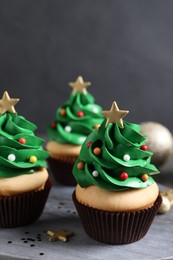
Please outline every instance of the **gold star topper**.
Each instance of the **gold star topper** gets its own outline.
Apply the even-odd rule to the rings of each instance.
[[[68,232],[64,230],[61,230],[57,231],[48,231],[47,234],[50,235],[49,241],[52,242],[59,240],[65,242],[67,242],[70,237],[74,236],[74,232]]]
[[[91,84],[91,82],[84,82],[83,78],[81,77],[83,76],[78,76],[75,82],[69,82],[69,86],[73,88],[73,89],[72,93],[77,94],[75,93],[81,92],[85,94],[87,93],[87,92],[86,88],[90,86]]]
[[[122,117],[123,118],[130,112],[126,110],[119,110],[119,109],[116,102],[114,101],[112,104],[111,109],[108,111],[102,111],[102,113],[107,119],[106,124],[105,126],[107,127],[109,123],[117,123],[120,128],[124,128]]]
[[[19,99],[11,99],[7,91],[5,91],[3,95],[2,99],[0,99],[0,113],[1,115],[5,113],[6,112],[16,113],[14,106],[15,105],[18,103]]]

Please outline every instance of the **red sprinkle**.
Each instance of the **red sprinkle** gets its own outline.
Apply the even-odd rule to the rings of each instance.
[[[52,122],[51,126],[53,127],[51,128],[56,128],[56,123],[54,122]]]
[[[148,146],[144,144],[144,146],[143,144],[140,148],[145,151],[149,150],[148,149]]]
[[[123,172],[120,174],[120,178],[123,180],[126,180],[128,177],[128,173],[127,172]]]
[[[20,142],[18,143],[25,144],[26,143],[26,139],[21,137],[21,139],[20,137],[18,141]]]
[[[85,114],[81,111],[80,110],[77,114],[78,117],[83,117],[84,115]]]
[[[92,142],[91,141],[87,143],[87,147],[89,148],[91,146]]]

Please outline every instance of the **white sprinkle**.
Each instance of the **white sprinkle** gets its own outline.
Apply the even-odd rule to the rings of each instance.
[[[9,154],[8,156],[8,160],[11,161],[15,161],[16,157],[14,154]]]
[[[66,132],[71,132],[72,128],[69,126],[65,126],[65,128],[64,128]]]
[[[129,161],[130,160],[130,156],[127,154],[126,153],[123,157],[124,162],[125,161]]]
[[[94,177],[98,177],[99,175],[98,171],[94,170],[92,173],[93,178]]]

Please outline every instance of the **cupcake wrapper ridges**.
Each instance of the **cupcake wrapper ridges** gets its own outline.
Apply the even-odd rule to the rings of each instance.
[[[7,197],[1,196],[0,199],[0,227],[3,228],[9,228],[22,226],[27,225],[32,223],[39,218],[44,208],[49,192],[51,187],[51,183],[50,179],[48,179],[43,190],[38,191],[34,191],[19,195],[15,196]]]
[[[108,244],[126,244],[134,242],[139,240],[144,237],[152,223],[155,216],[160,205],[162,200],[160,194],[154,204],[151,208],[132,212],[111,212],[107,211],[99,210],[83,205],[76,200],[75,191],[72,196],[73,197],[73,201],[75,205],[82,223],[84,229],[87,234],[92,238],[100,242]]]

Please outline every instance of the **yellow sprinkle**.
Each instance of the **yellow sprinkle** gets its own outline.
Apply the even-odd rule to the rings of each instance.
[[[29,162],[34,163],[37,161],[37,157],[35,156],[31,156],[29,160]]]

